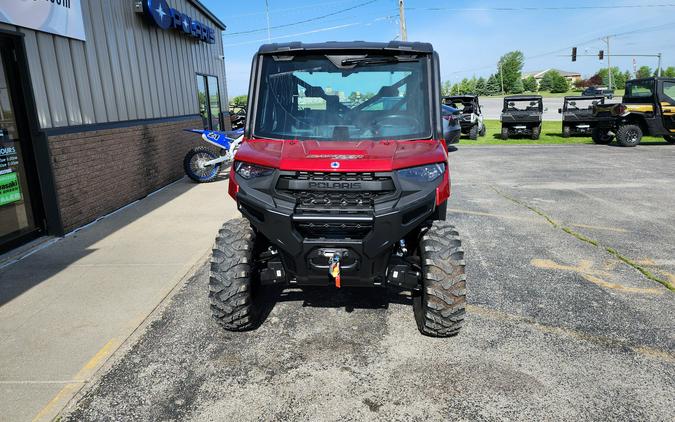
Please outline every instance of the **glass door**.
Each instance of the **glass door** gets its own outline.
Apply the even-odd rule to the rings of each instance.
[[[34,199],[31,193],[35,185],[35,167],[33,163],[29,139],[22,134],[26,115],[21,114],[22,109],[22,96],[16,73],[13,46],[7,41],[0,39],[0,195],[0,252],[7,248],[8,244],[12,243],[31,234],[39,232],[39,227],[32,202]]]
[[[202,119],[204,129],[219,130],[221,129],[220,115],[221,117],[220,97],[217,77],[199,74],[196,75],[197,80],[199,113]]]

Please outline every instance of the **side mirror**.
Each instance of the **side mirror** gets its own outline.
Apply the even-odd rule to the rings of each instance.
[[[558,111],[558,113],[562,114],[562,108],[559,108]]]

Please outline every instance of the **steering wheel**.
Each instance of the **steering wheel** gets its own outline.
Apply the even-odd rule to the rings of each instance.
[[[381,128],[386,127],[405,127],[407,126],[415,128],[411,133],[418,133],[420,124],[417,119],[411,116],[403,114],[389,114],[376,118],[372,123],[375,128],[375,132],[379,133]]]

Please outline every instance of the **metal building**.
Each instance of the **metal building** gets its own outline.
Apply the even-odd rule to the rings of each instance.
[[[30,1],[0,0],[0,217],[0,252],[42,234],[61,235],[125,205],[181,177],[183,155],[197,142],[194,136],[181,130],[194,127],[229,128],[229,120],[222,118],[227,104],[226,80],[221,35],[226,26],[197,0],[52,0]]]

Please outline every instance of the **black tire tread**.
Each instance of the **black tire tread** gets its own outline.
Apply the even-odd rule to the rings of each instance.
[[[211,257],[210,266],[209,291],[210,306],[213,318],[225,329],[233,331],[241,331],[253,328],[256,322],[254,308],[252,289],[252,263],[255,240],[255,234],[248,221],[241,218],[227,221],[220,229],[216,238]]]
[[[457,335],[461,328],[465,313],[466,295],[464,252],[461,245],[461,240],[456,229],[448,221],[435,221],[422,238],[420,245],[420,254],[422,259],[423,281],[423,291],[420,295],[419,306],[415,309],[418,328],[421,333],[433,337],[447,337]]]
[[[675,144],[675,136],[673,136],[667,135],[663,137],[665,141],[671,144]]]
[[[477,140],[478,136],[478,132],[479,132],[478,128],[478,124],[476,124],[472,126],[469,131],[469,138],[472,140]]]
[[[617,129],[616,134],[616,139],[618,144],[624,147],[633,147],[637,146],[640,142],[642,135],[642,130],[638,125],[626,124],[627,125],[622,125]],[[632,130],[637,130],[640,135],[637,143],[633,143],[628,141],[628,132]]]

